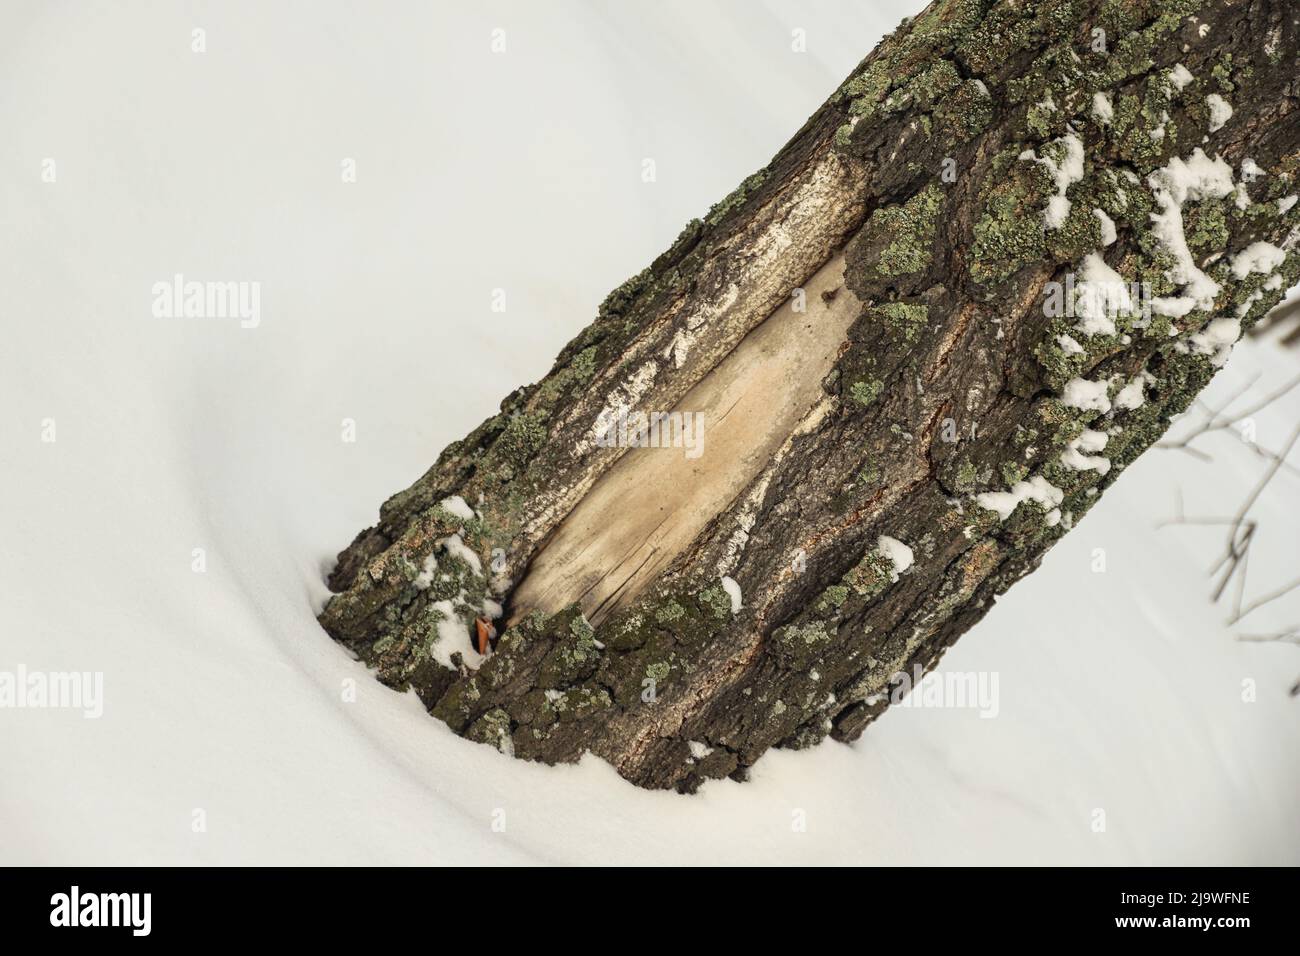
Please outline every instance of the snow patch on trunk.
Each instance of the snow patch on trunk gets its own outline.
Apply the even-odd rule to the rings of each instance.
[[[482,567],[478,554],[466,545],[459,534],[453,534],[438,541],[437,546],[445,549],[449,555],[463,560],[477,576],[482,576]]]
[[[732,578],[724,575],[721,579],[721,584],[730,599],[732,613],[737,614],[743,608],[742,593],[739,584]]]
[[[891,575],[891,582],[897,582],[900,574],[908,570],[914,564],[914,554],[911,548],[898,539],[884,535],[880,535],[877,542],[877,551],[891,561],[893,568]]]
[[[1099,208],[1094,208],[1093,212],[1100,222],[1101,230],[1101,239],[1103,247],[1109,246],[1115,242],[1117,238],[1117,230],[1114,222],[1105,211]]]
[[[1095,470],[1104,476],[1112,467],[1108,458],[1094,454],[1105,448],[1109,436],[1103,432],[1085,428],[1079,436],[1068,443],[1067,448],[1060,456],[1061,465],[1074,471]]]
[[[1020,153],[1019,159],[1040,163],[1050,171],[1057,193],[1050,198],[1043,214],[1044,226],[1049,229],[1059,229],[1064,223],[1070,211],[1071,203],[1066,194],[1069,186],[1082,180],[1084,175],[1084,151],[1081,141],[1072,133],[1053,141],[1062,145],[1063,155],[1059,161],[1046,157],[1039,157],[1032,149]]]
[[[456,670],[452,657],[453,653],[460,653],[465,664],[471,668],[477,668],[484,659],[473,645],[468,626],[457,614],[454,602],[450,599],[433,603],[429,606],[441,615],[436,625],[437,637],[430,649],[430,656],[446,669]]]
[[[1233,258],[1231,268],[1234,275],[1239,281],[1251,273],[1270,273],[1283,263],[1286,254],[1280,247],[1265,241],[1258,241],[1251,244]]]
[[[440,504],[444,509],[455,516],[465,520],[469,520],[475,517],[474,511],[465,501],[460,495],[454,495],[441,500]]]
[[[1131,314],[1135,308],[1126,281],[1106,263],[1099,253],[1093,251],[1084,258],[1075,292],[1075,314],[1079,331],[1087,335],[1112,335],[1116,334],[1115,316],[1122,314]]]
[[[1108,95],[1103,92],[1098,92],[1093,95],[1091,109],[1092,114],[1101,125],[1109,125],[1113,120],[1113,105]]]
[[[1161,211],[1150,214],[1154,232],[1159,242],[1175,258],[1175,265],[1167,272],[1167,277],[1181,287],[1197,308],[1210,309],[1221,289],[1220,285],[1198,268],[1194,261],[1185,237],[1182,208],[1186,201],[1224,198],[1234,191],[1232,169],[1219,157],[1209,158],[1199,147],[1186,159],[1174,157],[1163,167],[1150,174],[1147,181]]]
[[[1238,318],[1218,318],[1213,320],[1200,332],[1193,334],[1190,338],[1191,350],[1196,353],[1210,355],[1212,364],[1217,367],[1222,365],[1230,354],[1232,345],[1236,343],[1241,334],[1241,324]]]
[[[1145,402],[1144,388],[1147,382],[1151,377],[1149,373],[1143,372],[1136,376],[1120,389],[1114,400],[1115,407],[1124,410],[1134,410],[1141,407]]]
[[[1038,474],[1026,480],[1016,482],[1008,492],[987,492],[975,495],[975,501],[980,506],[997,513],[1002,521],[1006,521],[1023,501],[1035,501],[1047,511],[1046,523],[1052,527],[1060,521],[1060,512],[1058,507],[1063,499],[1065,493]]]
[[[1205,101],[1210,111],[1209,132],[1215,132],[1223,127],[1233,115],[1233,107],[1218,94],[1209,94]]]
[[[1104,413],[1110,411],[1111,403],[1108,396],[1109,380],[1091,381],[1077,377],[1068,381],[1062,394],[1063,404],[1083,410],[1096,410]]]

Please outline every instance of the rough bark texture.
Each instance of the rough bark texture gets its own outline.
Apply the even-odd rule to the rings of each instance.
[[[1066,532],[1205,385],[1226,353],[1222,318],[1256,322],[1297,279],[1299,148],[1296,5],[1282,0],[1080,0],[1043,3],[938,0],[880,44],[769,165],[685,231],[653,265],[612,293],[543,381],[510,394],[497,415],[445,451],[422,479],[384,504],[379,521],[340,554],[321,624],[395,687],[413,686],[434,715],[460,733],[530,760],[570,761],[591,750],[639,786],[694,790],[704,779],[743,775],[768,747],[853,739],[888,705],[896,673],[927,668]],[[598,445],[595,428],[616,409],[669,409],[838,253],[849,292],[863,304],[815,405],[750,483],[643,589],[592,627],[577,603],[563,609],[514,607],[512,597],[559,525],[625,450]],[[1119,316],[1112,333],[1046,314],[1051,288],[1095,252],[1125,280],[1148,282],[1164,313]],[[1228,163],[1235,192],[1195,191],[1180,208],[1182,235],[1212,290],[1187,312],[1195,283],[1151,217],[1162,212],[1160,168],[1199,149]],[[503,602],[509,623],[495,652],[477,668],[445,666],[448,627],[465,628],[486,597]],[[1084,428],[1105,433],[1109,471],[1067,464]],[[1016,488],[1060,491],[1022,502],[1005,519],[976,496]],[[910,544],[916,563],[900,576],[876,544],[883,534]],[[1082,176],[1061,190],[1053,168],[1067,169],[1072,139],[1082,146]],[[739,582],[745,606],[734,614],[720,576]],[[1099,398],[1082,402],[1071,380],[1103,382]],[[1240,254],[1265,242],[1285,261]],[[647,500],[685,494],[682,488],[645,488]],[[447,497],[460,496],[476,513],[459,517]]]

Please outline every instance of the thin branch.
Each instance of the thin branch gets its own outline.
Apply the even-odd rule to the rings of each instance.
[[[1156,447],[1178,449],[1195,455],[1209,461],[1210,456],[1189,447],[1191,442],[1204,435],[1227,429],[1256,414],[1286,395],[1300,385],[1300,376],[1295,377],[1284,385],[1267,394],[1254,404],[1243,410],[1230,416],[1225,415],[1226,411],[1252,388],[1261,376],[1257,375],[1215,409],[1200,403],[1205,419],[1202,425],[1180,439],[1159,442]],[[1276,456],[1250,443],[1259,453],[1269,457]]]
[[[1290,454],[1300,437],[1300,422],[1292,432],[1283,451],[1274,460],[1238,511],[1235,520],[1238,527],[1245,521],[1247,515],[1258,499],[1260,495],[1276,475],[1280,468],[1282,463]],[[1230,534],[1228,548],[1231,553],[1234,534]]]
[[[1289,643],[1300,644],[1300,628],[1291,628],[1293,629],[1267,634],[1247,634],[1237,635],[1236,639],[1243,642],[1278,643]]]
[[[1250,602],[1230,620],[1229,624],[1235,624],[1255,610],[1283,596],[1300,587],[1300,577],[1292,582]]]

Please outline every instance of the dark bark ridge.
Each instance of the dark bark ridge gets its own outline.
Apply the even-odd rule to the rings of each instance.
[[[526,759],[560,763],[593,751],[636,785],[692,791],[708,778],[743,777],[766,748],[852,740],[891,702],[895,674],[926,670],[1072,527],[1208,382],[1238,332],[1256,322],[1300,276],[1295,247],[1300,236],[1297,11],[1283,0],[1078,0],[1051,4],[939,0],[884,41],[768,165],[679,237],[649,268],[614,291],[541,382],[512,392],[495,416],[446,449],[426,475],[383,505],[379,521],[340,554],[321,624],[394,688],[411,687],[452,730]],[[551,614],[511,607],[511,594],[563,519],[622,452],[592,440],[601,413],[618,408],[669,409],[834,255],[844,255],[846,285],[863,305],[815,406],[759,475],[642,594],[593,629],[577,603]],[[1157,307],[1097,324],[1047,313],[1053,284],[1103,268],[1149,286]],[[447,652],[449,628],[465,628],[487,601],[504,603],[509,623],[494,653],[476,667]],[[915,561],[900,574],[880,536],[907,543]],[[745,604],[735,613],[721,577],[737,581]]]

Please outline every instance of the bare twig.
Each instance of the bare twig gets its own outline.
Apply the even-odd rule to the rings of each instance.
[[[1259,526],[1250,514],[1265,490],[1282,469],[1300,474],[1287,459],[1300,439],[1299,423],[1280,452],[1274,452],[1253,442],[1245,442],[1255,454],[1268,460],[1270,464],[1232,517],[1187,517],[1181,485],[1177,488],[1174,516],[1158,526],[1183,525],[1227,528],[1227,536],[1223,552],[1208,573],[1217,580],[1211,593],[1216,604],[1234,583],[1231,615],[1227,623],[1233,626],[1253,612],[1300,588],[1300,578],[1250,601],[1245,601],[1251,546]],[[1229,415],[1228,410],[1250,391],[1258,379],[1257,375],[1216,407],[1197,401],[1197,409],[1202,418],[1200,424],[1180,439],[1161,442],[1157,446],[1180,451],[1206,461],[1213,461],[1213,456],[1191,444],[1205,435],[1234,427],[1300,386],[1300,375],[1238,412]],[[1236,639],[1245,642],[1270,642],[1300,645],[1300,627],[1271,633],[1238,634]],[[1292,696],[1300,696],[1300,680],[1289,689]]]
[[[1255,610],[1291,592],[1300,586],[1300,577],[1295,580],[1247,604],[1229,623],[1235,624]]]
[[[1241,389],[1236,392],[1217,408],[1212,408],[1200,402],[1205,419],[1203,424],[1181,439],[1159,442],[1156,447],[1190,450],[1189,444],[1203,435],[1227,429],[1258,413],[1300,385],[1300,375],[1293,379],[1283,386],[1266,395],[1253,405],[1242,411],[1231,416],[1225,415],[1226,410],[1254,386],[1260,376],[1256,375]]]
[[[1275,457],[1272,463],[1245,501],[1235,516],[1234,527],[1228,538],[1228,553],[1232,554],[1234,550],[1234,542],[1241,527],[1245,520],[1247,515],[1258,499],[1260,495],[1276,475],[1283,462],[1290,454],[1300,437],[1300,424],[1296,425],[1281,454]],[[1252,525],[1250,534],[1254,534]]]
[[[1300,644],[1300,627],[1268,634],[1245,634],[1237,636],[1237,640],[1245,642],[1280,642]]]

